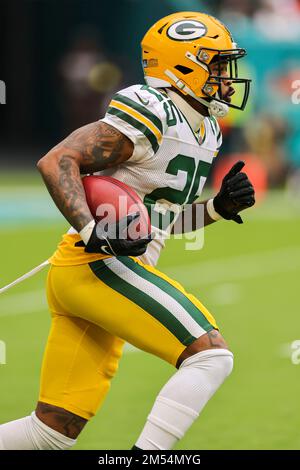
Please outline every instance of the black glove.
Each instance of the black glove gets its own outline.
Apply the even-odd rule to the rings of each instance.
[[[222,182],[221,188],[219,192],[212,201],[216,212],[221,215],[224,219],[233,220],[239,224],[243,223],[242,218],[237,214],[241,211],[255,204],[255,191],[246,173],[240,172],[245,164],[242,160],[234,164],[230,170],[225,176]]]
[[[145,253],[148,243],[152,240],[151,235],[144,238],[133,240],[125,238],[130,224],[141,216],[138,212],[134,214],[130,214],[121,219],[117,222],[108,226],[107,230],[101,227],[101,223],[95,225],[89,240],[85,248],[85,252],[90,253],[98,253],[115,256],[139,256]],[[75,246],[84,246],[83,242],[78,242]]]

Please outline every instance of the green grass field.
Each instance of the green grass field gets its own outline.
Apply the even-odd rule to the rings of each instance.
[[[245,223],[241,227],[232,222],[221,222],[206,229],[204,249],[196,252],[184,250],[184,241],[170,240],[159,264],[159,268],[183,283],[185,287],[199,297],[215,316],[222,332],[235,355],[235,368],[233,373],[207,406],[198,420],[179,444],[177,449],[300,449],[299,428],[300,365],[292,365],[290,344],[300,338],[299,285],[300,265],[300,207],[294,207],[284,192],[277,192],[268,196],[264,203],[244,215]],[[0,296],[0,339],[6,343],[6,364],[0,365],[1,400],[0,423],[27,415],[34,409],[38,394],[40,365],[50,323],[43,292],[46,270],[38,275]],[[0,178],[0,253],[0,286],[4,285],[46,259],[52,252],[66,226],[55,210],[39,179],[32,175],[14,177],[5,175]],[[171,366],[142,352],[127,350],[121,360],[120,368],[104,406],[86,428],[79,440],[76,449],[129,449],[136,440],[157,393],[173,372]]]

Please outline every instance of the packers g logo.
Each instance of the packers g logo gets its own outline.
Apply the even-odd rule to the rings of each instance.
[[[167,31],[167,35],[172,39],[179,41],[189,41],[197,39],[202,37],[206,34],[207,30],[205,25],[199,21],[193,20],[180,20],[169,27]]]

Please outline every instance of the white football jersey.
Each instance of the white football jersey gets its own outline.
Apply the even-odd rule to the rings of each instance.
[[[135,190],[149,210],[152,208],[151,222],[153,231],[160,236],[149,244],[146,253],[140,258],[147,264],[156,265],[160,252],[176,218],[176,214],[184,205],[193,203],[201,194],[214,157],[217,155],[222,139],[218,123],[214,117],[201,118],[199,114],[199,129],[193,129],[182,111],[183,107],[178,105],[183,101],[180,97],[175,105],[174,93],[155,89],[145,85],[134,85],[120,91],[114,95],[110,103],[105,117],[101,120],[116,128],[130,139],[134,144],[134,152],[130,159],[117,167],[102,171],[96,174],[109,175],[125,183]],[[164,214],[166,217],[159,217],[159,213]]]

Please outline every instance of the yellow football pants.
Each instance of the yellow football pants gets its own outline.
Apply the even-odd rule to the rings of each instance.
[[[153,354],[174,365],[185,348],[200,336],[217,327],[214,319],[204,306],[192,295],[187,293],[181,285],[154,268],[144,264],[137,259],[126,257],[113,257],[78,266],[51,266],[48,276],[47,291],[49,305],[52,317],[52,324],[42,366],[41,383],[39,400],[51,404],[64,408],[88,420],[94,415],[104,399],[109,389],[111,379],[116,372],[125,340],[140,349]]]

